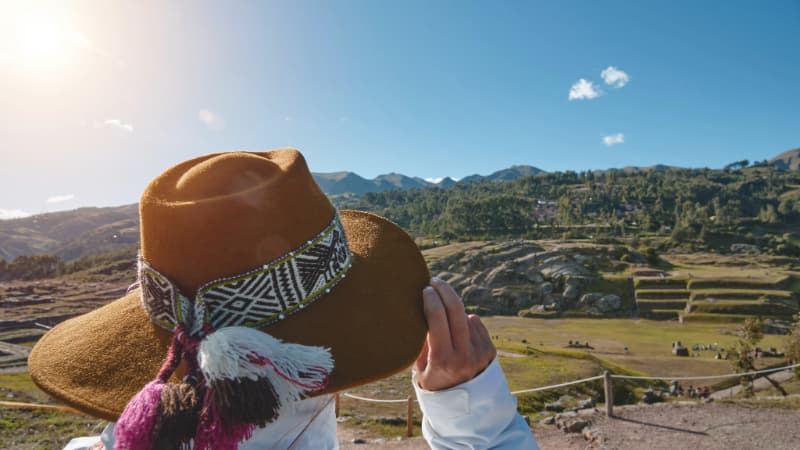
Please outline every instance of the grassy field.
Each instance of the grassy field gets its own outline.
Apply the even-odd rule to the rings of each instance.
[[[0,448],[12,450],[33,449],[61,449],[73,437],[99,434],[105,425],[103,421],[85,416],[60,412],[19,410],[0,407]],[[14,374],[0,374],[0,400],[27,403],[52,403],[48,396],[37,388],[27,372]]]
[[[708,375],[731,373],[729,362],[714,359],[715,353],[709,351],[701,352],[699,357],[680,358],[671,355],[671,342],[680,341],[685,345],[717,343],[720,347],[729,348],[737,338],[734,334],[735,324],[693,323],[689,324],[644,320],[618,319],[577,319],[543,320],[506,317],[490,317],[484,319],[492,335],[498,337],[495,341],[498,348],[514,350],[524,339],[529,346],[536,348],[563,348],[570,340],[590,343],[594,350],[590,350],[591,354],[630,369],[653,375],[673,376],[688,375]],[[767,335],[761,343],[762,347],[782,347],[783,341],[781,336]]]
[[[497,316],[483,318],[501,355],[500,360],[512,390],[532,388],[594,376],[608,370],[616,373],[672,376],[726,374],[732,372],[728,361],[714,360],[714,352],[704,351],[695,357],[675,357],[670,354],[671,342],[679,340],[685,345],[717,343],[720,347],[729,347],[735,340],[733,324],[687,323],[623,319],[566,319],[552,320]],[[0,408],[0,448],[21,449],[26,448],[56,449],[62,447],[70,437],[98,433],[102,428],[101,421],[72,414],[16,411]],[[405,430],[406,403],[370,403],[343,397],[340,404],[343,420],[385,436],[400,436]],[[540,411],[546,402],[551,402],[566,394],[579,398],[592,398],[602,402],[602,382],[598,381],[574,387],[519,396],[520,409],[528,415]],[[392,377],[351,390],[351,394],[380,399],[404,399],[413,395],[409,370],[405,370]],[[44,403],[50,400],[34,386],[27,373],[17,374],[0,374],[0,400]],[[622,402],[634,401],[646,384],[616,384],[615,398]],[[761,347],[782,347],[782,336],[766,336]],[[589,343],[594,349],[564,348],[569,340]],[[418,435],[420,412],[415,404],[416,431]],[[775,364],[777,359],[764,359],[761,364]]]

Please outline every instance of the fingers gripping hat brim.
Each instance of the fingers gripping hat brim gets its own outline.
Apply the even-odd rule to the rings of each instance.
[[[424,260],[412,239],[396,225],[376,215],[354,211],[340,211],[354,262],[347,275],[333,290],[301,312],[262,329],[276,338],[306,345],[323,346],[331,349],[335,364],[328,386],[317,394],[337,391],[386,377],[407,368],[419,354],[427,331],[421,303],[421,291],[428,284],[429,274]],[[33,379],[39,387],[67,405],[103,419],[116,420],[132,396],[155,376],[167,351],[171,334],[152,324],[143,308],[138,290],[99,309],[61,323],[42,337],[29,356],[29,368]]]

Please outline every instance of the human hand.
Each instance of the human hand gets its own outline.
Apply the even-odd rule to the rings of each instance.
[[[461,300],[454,290],[444,281],[433,278],[430,285],[423,290],[424,313],[429,327],[428,336],[422,351],[416,362],[417,381],[420,387],[429,391],[435,391],[447,389],[472,379],[486,368],[496,356],[496,350],[492,342],[488,331],[477,315],[467,315]]]

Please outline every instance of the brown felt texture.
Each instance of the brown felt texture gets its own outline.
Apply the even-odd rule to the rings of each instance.
[[[196,158],[171,168],[150,184],[143,195],[140,210],[142,222],[142,249],[146,261],[177,284],[188,295],[193,295],[201,285],[216,278],[241,273],[275,259],[321,231],[330,220],[333,208],[314,182],[301,155],[294,149],[260,153],[226,153]],[[410,366],[421,350],[427,329],[422,309],[421,290],[430,282],[425,261],[412,239],[396,225],[377,215],[354,211],[340,211],[354,261],[353,266],[332,291],[301,311],[262,330],[285,341],[332,348],[335,365],[328,387],[316,394],[337,391],[389,376]],[[38,386],[66,404],[106,420],[116,420],[131,397],[154,378],[166,354],[171,334],[150,323],[137,290],[110,304],[89,313],[61,323],[39,340],[29,358],[30,373]]]

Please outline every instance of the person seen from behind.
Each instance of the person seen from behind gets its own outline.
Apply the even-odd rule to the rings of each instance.
[[[458,294],[445,282],[431,278],[415,242],[398,226],[377,215],[356,211],[337,211],[315,183],[302,155],[292,148],[266,152],[236,152],[212,154],[185,161],[163,172],[146,187],[140,202],[141,242],[136,283],[123,297],[99,309],[61,323],[46,334],[32,350],[28,363],[35,384],[64,404],[111,422],[100,436],[72,439],[64,449],[183,449],[210,450],[259,449],[338,449],[333,394],[395,374],[413,364],[413,385],[423,413],[422,434],[433,449],[537,449],[537,443],[515,406],[488,331],[477,316],[467,315]]]

